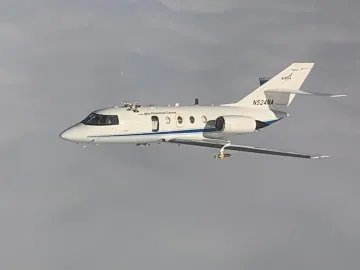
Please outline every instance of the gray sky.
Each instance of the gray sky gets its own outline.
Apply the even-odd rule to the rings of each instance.
[[[0,174],[0,269],[146,269],[197,270],[240,269],[259,270],[318,269],[360,269],[360,227],[358,161],[360,129],[359,124],[359,92],[360,22],[358,1],[263,0],[181,1],[174,0],[70,1],[0,1],[0,79],[2,96],[0,103],[3,126],[0,136],[1,157]],[[338,100],[302,97],[296,98],[290,110],[290,117],[259,133],[236,140],[241,143],[290,150],[333,155],[332,159],[312,161],[236,153],[229,161],[221,162],[213,159],[214,150],[208,149],[160,145],[145,149],[119,145],[83,148],[60,140],[58,134],[96,109],[114,105],[124,100],[134,100],[144,103],[192,103],[196,95],[202,103],[220,103],[238,100],[258,86],[258,76],[272,76],[294,61],[315,61],[315,68],[304,85],[305,90],[349,94],[348,98]]]

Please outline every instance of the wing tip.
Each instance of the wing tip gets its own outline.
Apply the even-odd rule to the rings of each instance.
[[[332,156],[326,155],[320,155],[318,156],[313,156],[309,158],[312,159],[320,159],[325,158],[329,158]]]
[[[329,96],[332,98],[344,97],[348,96],[345,94],[336,94]]]

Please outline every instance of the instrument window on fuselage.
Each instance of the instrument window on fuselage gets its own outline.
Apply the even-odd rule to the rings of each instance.
[[[92,113],[82,121],[80,122],[86,125],[94,125],[101,126],[114,125],[118,125],[119,123],[118,116],[116,115],[105,115],[93,113]]]
[[[181,116],[178,116],[177,119],[178,123],[181,124],[183,123],[183,120]]]
[[[189,116],[191,117],[189,118],[191,123],[194,123],[195,122],[195,118],[193,116]]]
[[[170,119],[167,115],[165,118],[166,125],[167,124],[171,123],[170,122]]]

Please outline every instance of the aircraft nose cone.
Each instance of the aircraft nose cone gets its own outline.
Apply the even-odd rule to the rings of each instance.
[[[72,141],[74,138],[74,132],[70,129],[64,131],[58,136],[62,139]]]
[[[74,126],[67,129],[62,132],[59,136],[61,139],[73,142],[90,142],[90,140],[87,136],[87,133],[85,129],[80,125],[74,125]]]

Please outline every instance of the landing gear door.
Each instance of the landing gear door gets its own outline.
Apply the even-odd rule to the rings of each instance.
[[[159,130],[159,118],[157,116],[153,116],[151,117],[152,125],[152,131],[155,132]]]

